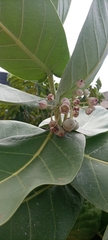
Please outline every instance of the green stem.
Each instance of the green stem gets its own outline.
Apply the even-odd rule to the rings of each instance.
[[[50,74],[48,77],[50,89],[50,91],[54,96],[55,99],[56,92],[55,91],[55,87],[53,78],[53,74]],[[55,116],[55,121],[59,124],[61,124],[61,118],[59,110],[59,105],[56,110],[55,108],[54,114]]]
[[[48,77],[48,78],[50,89],[51,94],[53,94],[55,99],[55,87],[54,85],[53,74],[50,74]]]

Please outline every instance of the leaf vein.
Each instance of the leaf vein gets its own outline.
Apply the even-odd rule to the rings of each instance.
[[[49,173],[53,182],[54,182],[54,178],[50,170],[47,165],[44,161],[41,156],[38,156],[41,160],[44,165]]]

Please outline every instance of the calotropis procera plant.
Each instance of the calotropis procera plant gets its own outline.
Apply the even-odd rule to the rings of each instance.
[[[72,0],[9,0],[0,0],[0,66],[4,68],[9,72],[23,79],[35,81],[44,81],[46,78],[50,87],[50,94],[44,98],[26,93],[8,86],[0,85],[0,100],[1,104],[20,105],[29,106],[44,109],[47,107],[51,110],[51,118],[38,126],[10,120],[1,120],[0,123],[0,226],[0,238],[3,240],[25,240],[23,239],[38,240],[82,240],[91,239],[96,233],[104,240],[108,234],[106,227],[108,223],[108,135],[108,111],[96,105],[97,98],[90,98],[87,88],[94,78],[108,53],[108,0],[93,0],[89,12],[79,36],[77,43],[71,57],[70,57],[63,25]],[[54,84],[54,75],[61,78],[57,92],[55,91]],[[41,126],[45,123],[49,124],[45,131]],[[85,95],[87,101],[83,103],[80,98]],[[74,32],[69,25],[73,36]]]

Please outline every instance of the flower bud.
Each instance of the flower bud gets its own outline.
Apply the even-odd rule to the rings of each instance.
[[[94,97],[90,97],[89,99],[88,97],[88,104],[90,107],[95,106],[97,105],[98,101],[98,99]]]
[[[70,110],[69,105],[68,105],[65,103],[63,103],[60,107],[60,112],[64,114],[67,114],[69,111]]]
[[[61,98],[61,103],[64,104],[64,103],[70,106],[70,102],[68,98],[63,98],[62,100]]]
[[[78,112],[79,112],[79,106],[74,106],[73,109],[73,111]]]
[[[79,106],[74,106],[72,111],[73,117],[78,117],[79,113]]]
[[[73,117],[78,117],[79,115],[79,111],[73,111]]]
[[[73,105],[75,105],[75,106],[80,104],[80,100],[77,98],[73,100]]]
[[[56,133],[55,134],[60,137],[63,137],[65,133],[64,129],[60,126],[59,127],[59,131]]]
[[[41,100],[39,103],[39,107],[42,109],[46,109],[48,104],[47,105],[47,101],[45,100]]]
[[[56,121],[52,120],[49,122],[49,126],[52,127],[54,127],[56,125]]]
[[[79,88],[83,88],[85,85],[85,84],[84,80],[81,79],[76,82],[76,86]]]
[[[48,94],[47,99],[49,101],[55,100],[54,99],[54,95],[52,94]]]
[[[81,89],[77,89],[75,93],[77,97],[78,95],[80,98],[83,94],[83,91]]]
[[[89,115],[95,110],[95,107],[88,107],[89,108],[86,108],[85,112],[88,116]]]
[[[65,133],[64,129],[60,126],[56,124],[55,126],[51,127],[50,126],[50,131],[60,137],[63,137]]]
[[[90,95],[90,91],[87,89],[85,89],[84,92],[84,94],[86,97]]]
[[[55,134],[59,132],[59,125],[55,124],[57,125],[50,127],[50,131],[53,133],[55,133]]]
[[[77,130],[79,128],[79,124],[75,119],[76,126],[75,124],[74,130]]]
[[[74,129],[76,124],[74,119],[72,118],[67,118],[63,123],[63,127],[66,132],[70,132]]]

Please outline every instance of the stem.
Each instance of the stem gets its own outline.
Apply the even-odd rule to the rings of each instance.
[[[50,88],[50,91],[54,96],[55,99],[56,92],[55,91],[55,87],[53,78],[53,74],[49,74],[51,75],[48,75],[48,79]],[[61,122],[61,116],[59,111],[59,107],[56,108],[58,109],[55,109],[54,113],[55,117],[55,121],[59,124],[61,124],[62,120]]]
[[[54,85],[53,74],[50,74],[48,77],[48,78],[50,89],[51,94],[53,94],[55,99],[55,87]]]

